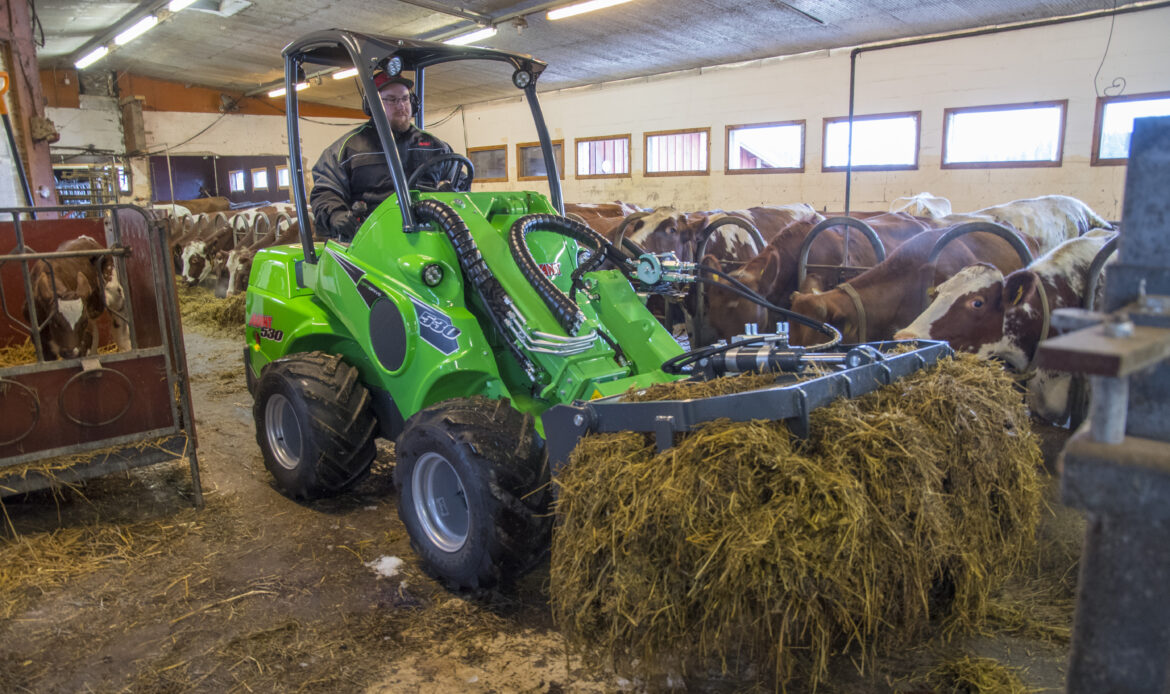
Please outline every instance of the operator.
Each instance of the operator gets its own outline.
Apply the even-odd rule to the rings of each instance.
[[[314,184],[309,201],[315,223],[320,234],[348,242],[352,239],[361,223],[350,208],[356,202],[366,202],[371,209],[396,190],[372,116],[368,121],[342,137],[323,152],[312,170]],[[417,102],[412,92],[414,81],[400,75],[394,76],[379,72],[374,74],[374,82],[390,122],[399,156],[407,178],[432,158],[453,152],[448,144],[413,125],[414,106]],[[447,167],[435,167],[420,174],[419,185],[438,187]],[[363,100],[363,107],[369,115],[370,110]]]

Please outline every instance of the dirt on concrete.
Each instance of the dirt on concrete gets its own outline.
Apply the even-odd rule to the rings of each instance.
[[[166,463],[100,478],[76,487],[4,498],[0,550],[0,692],[604,692],[667,689],[691,691],[772,691],[769,682],[726,681],[718,675],[661,682],[631,682],[614,675],[595,659],[568,653],[549,616],[546,566],[505,592],[455,594],[421,571],[397,514],[392,445],[381,441],[371,475],[350,493],[314,503],[294,503],[274,489],[258,449],[241,362],[241,340],[187,328],[186,339],[205,508],[193,508],[191,479],[185,462]],[[832,692],[932,691],[912,679],[945,654],[959,652],[992,658],[1017,669],[1023,682],[1037,691],[1062,690],[1068,634],[1037,634],[1019,626],[990,628],[986,635],[925,642],[920,649],[881,660],[876,668],[859,674],[848,653],[838,658],[832,679],[820,690]],[[1046,520],[1048,574],[1072,571],[1059,596],[1025,596],[1022,600],[1067,612],[1083,521],[1054,502]]]

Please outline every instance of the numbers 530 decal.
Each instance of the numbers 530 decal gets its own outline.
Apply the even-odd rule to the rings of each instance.
[[[444,354],[449,355],[455,352],[459,347],[458,338],[461,334],[461,330],[455,326],[447,315],[434,307],[422,303],[410,296],[418,317],[420,329],[420,337],[426,342]]]

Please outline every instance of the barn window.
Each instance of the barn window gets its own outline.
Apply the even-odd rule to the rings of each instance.
[[[522,181],[529,180],[538,180],[546,178],[547,173],[540,144],[535,142],[517,144],[517,162],[518,180]],[[554,140],[552,144],[557,168],[560,179],[564,180],[564,163],[563,140]]]
[[[1062,149],[1067,100],[1019,104],[945,109],[942,161],[941,168],[973,168],[1051,166],[1060,166],[1062,159]]]
[[[855,126],[852,144],[852,169],[857,170],[904,170],[917,168],[920,130],[920,112],[908,112],[854,116],[853,122]],[[849,162],[849,117],[824,119],[823,151],[822,171],[845,171]]]
[[[269,188],[267,168],[251,169],[252,187],[253,190],[266,190]]]
[[[290,187],[290,170],[288,166],[278,166],[276,169],[278,188],[281,189],[286,189]]]
[[[709,152],[710,132],[709,128],[651,132],[644,133],[644,175],[649,176],[690,175],[707,175],[709,171]]]
[[[230,192],[245,192],[245,172],[242,170],[238,170],[229,172],[229,188]]]
[[[726,126],[726,150],[725,173],[787,173],[804,171],[804,146],[805,120],[793,121]]]
[[[1130,140],[1134,118],[1170,115],[1170,92],[1162,92],[1113,97],[1099,97],[1097,103],[1092,160],[1092,165],[1116,165],[1123,164],[1128,160]]]
[[[575,139],[576,155],[576,178],[621,178],[630,176],[631,153],[630,146],[631,136],[623,135],[580,138]]]
[[[475,168],[475,182],[502,182],[508,180],[507,149],[506,145],[468,148],[468,157]]]
[[[118,192],[127,194],[132,192],[130,176],[128,170],[123,166],[120,165],[116,167],[116,173],[118,184]]]

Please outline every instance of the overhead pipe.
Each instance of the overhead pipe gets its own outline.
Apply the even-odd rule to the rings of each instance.
[[[956,39],[975,37],[1043,27],[1163,8],[1170,6],[1170,0],[1159,1],[1119,8],[1102,9],[1069,16],[1025,22],[1008,26],[1000,26],[960,31],[937,35],[872,44],[855,48],[850,53],[849,101],[849,138],[846,171],[845,201],[844,203],[845,215],[849,214],[850,206],[852,168],[852,142],[855,93],[856,59],[860,53],[907,47]]]

